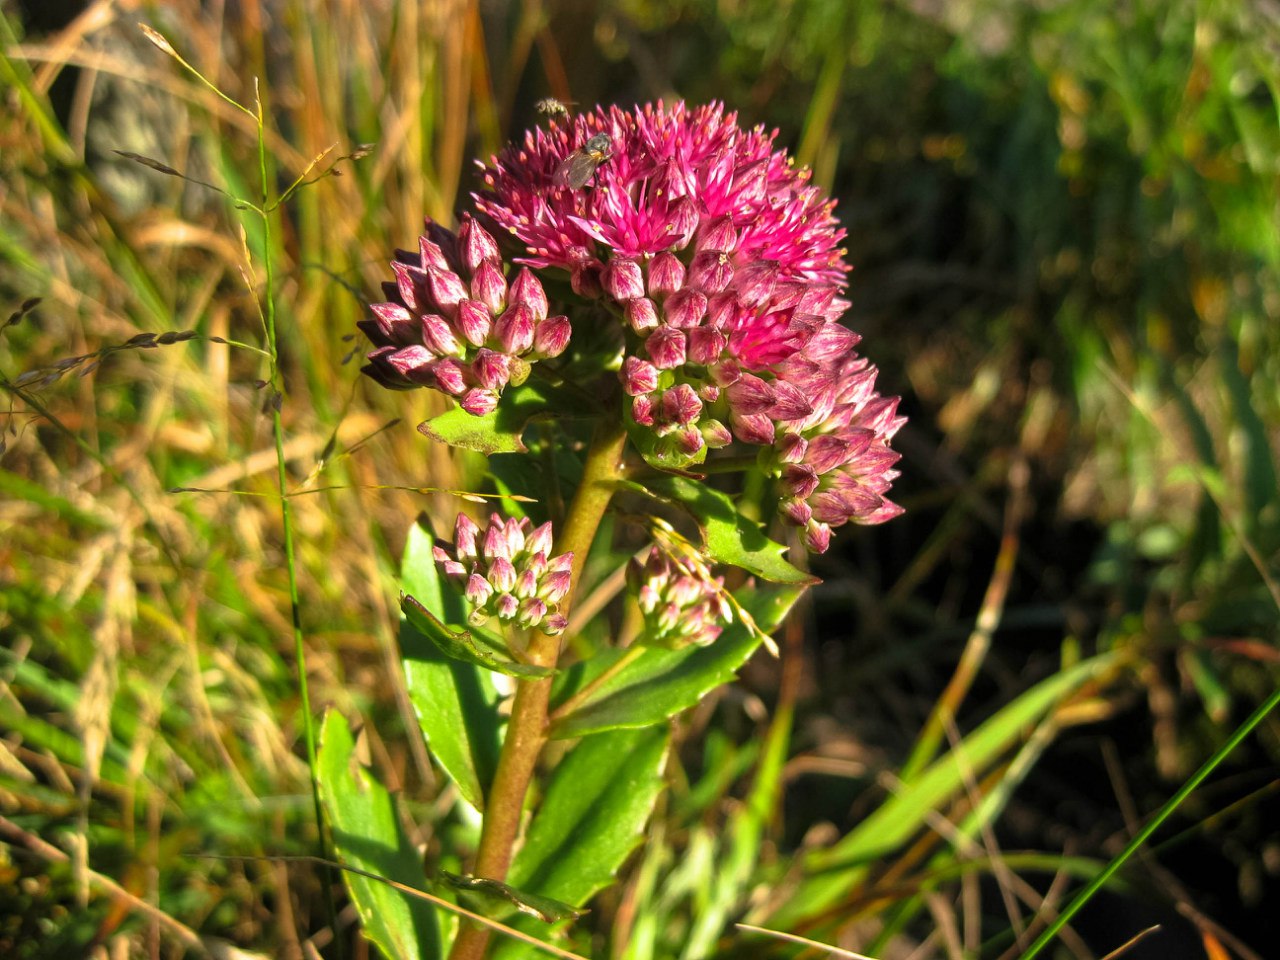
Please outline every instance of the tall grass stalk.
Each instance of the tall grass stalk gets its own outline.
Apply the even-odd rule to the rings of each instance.
[[[273,439],[276,453],[277,472],[298,686],[320,858],[331,860],[322,811],[318,780],[316,774],[317,748],[308,682],[291,508],[289,497],[282,417],[283,385],[280,381],[278,343],[276,326],[272,236],[272,219],[278,204],[270,202],[264,115],[260,87],[255,79],[255,117],[257,128],[257,150],[261,188],[261,206],[259,210],[263,226],[264,272],[264,291],[260,299],[270,358],[270,388],[272,392],[268,402],[271,411]],[[325,866],[323,888],[326,913],[340,951],[341,940],[337,936],[337,913],[332,891],[334,880],[332,868]]]
[[[254,106],[252,110],[228,95],[179,54],[162,34],[145,24],[139,24],[140,29],[157,48],[171,57],[223,100],[251,117],[255,123],[259,184],[259,204],[235,203],[248,216],[255,214],[261,218],[263,233],[263,289],[261,295],[251,290],[264,327],[269,365],[267,407],[270,411],[276,460],[277,476],[298,686],[319,853],[323,861],[331,860],[316,772],[317,752],[315,729],[308,682],[292,514],[289,496],[282,412],[284,390],[280,372],[275,302],[276,297],[272,240],[272,223],[287,195],[297,186],[297,182],[282,195],[273,199],[267,157],[267,134],[261,86],[258,78],[254,78]],[[336,933],[337,912],[332,893],[334,879],[331,868],[326,866],[323,886],[325,907],[329,923]],[[246,240],[245,251],[248,259],[248,245]],[[246,278],[252,283],[251,272]]]

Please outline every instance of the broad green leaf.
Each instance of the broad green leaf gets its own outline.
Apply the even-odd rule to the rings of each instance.
[[[501,721],[497,709],[498,695],[492,683],[492,673],[473,664],[449,658],[406,621],[401,623],[400,644],[408,692],[433,757],[455,783],[464,799],[478,810],[483,808],[484,789],[491,781],[499,758]],[[402,569],[402,585],[438,618],[461,617],[461,605],[448,591],[442,591],[431,550],[432,538],[417,524],[409,532]]]
[[[641,840],[654,805],[665,784],[663,772],[670,733],[666,726],[644,730],[616,731],[587,737],[580,741],[556,767],[507,879],[516,889],[581,907],[598,891],[613,882],[619,869]],[[491,960],[534,960],[544,955],[525,944],[506,939],[496,944]],[[546,936],[548,930],[537,922],[521,918],[514,925],[535,935]]]
[[[355,758],[353,738],[342,715],[330,710],[324,718],[316,772],[321,798],[337,855],[342,863],[421,890],[424,885],[422,862],[400,825],[393,797]],[[442,956],[440,931],[435,909],[425,901],[411,897],[386,884],[352,873],[344,873],[344,880],[362,921],[364,933],[391,960],[431,960]]]
[[[491,917],[500,913],[494,907],[512,907],[517,911],[549,924],[559,921],[576,919],[587,912],[554,899],[520,891],[505,883],[485,878],[456,875],[443,870],[440,875],[441,881],[476,904],[473,908]]]
[[[860,880],[870,862],[885,856],[911,839],[925,824],[928,817],[965,788],[972,778],[980,778],[989,766],[1024,738],[1025,732],[1083,684],[1115,667],[1118,656],[1108,653],[1052,675],[1000,710],[910,783],[903,786],[832,848],[813,855],[806,866],[812,874],[768,921],[784,929],[833,905]]]
[[[664,785],[663,772],[670,731],[664,726],[642,730],[614,731],[583,738],[557,766],[510,871],[509,881],[514,887],[578,907],[614,880],[616,873],[641,839],[656,800]]]
[[[556,672],[552,668],[523,663],[517,660],[502,640],[489,632],[477,629],[467,630],[455,630],[445,625],[423,604],[411,595],[405,594],[401,596],[401,608],[409,625],[433,642],[445,656],[514,677],[546,677]]]
[[[693,516],[703,533],[705,549],[714,561],[738,567],[764,579],[776,582],[796,584],[813,584],[818,579],[798,569],[783,557],[786,547],[766,537],[759,524],[741,515],[730,496],[708,486],[705,482],[670,474],[645,480],[644,485],[632,484],[633,488],[662,500],[679,504]]]
[[[673,650],[647,648],[613,676],[605,680],[577,707],[551,727],[552,738],[570,738],[607,730],[637,728],[656,724],[697,703],[708,692],[732,679],[738,669],[762,643],[762,635],[776,628],[801,592],[793,586],[750,588],[738,591],[738,601],[754,619],[760,632],[750,630],[739,617],[709,646]],[[627,651],[611,650],[563,672],[553,692],[552,708],[563,704],[627,655]]]
[[[428,437],[449,445],[479,452],[486,455],[523,452],[527,449],[521,437],[525,428],[534,417],[549,415],[556,409],[563,407],[566,401],[548,385],[538,380],[530,380],[521,385],[505,389],[497,408],[487,415],[474,416],[457,407],[419,424],[418,430]]]

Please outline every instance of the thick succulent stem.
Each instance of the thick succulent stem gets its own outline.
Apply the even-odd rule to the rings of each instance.
[[[546,738],[548,707],[552,682],[549,678],[519,682],[513,701],[512,711],[494,779],[486,796],[480,844],[472,872],[476,877],[505,881],[511,862],[528,788]],[[621,474],[621,459],[627,433],[620,419],[600,422],[586,457],[582,479],[553,548],[556,554],[572,551],[572,589],[560,608],[567,615],[580,586],[583,568],[598,529]],[[489,928],[464,923],[450,954],[450,960],[483,960],[489,939]],[[534,631],[526,654],[531,663],[554,667],[560,654],[560,639]]]

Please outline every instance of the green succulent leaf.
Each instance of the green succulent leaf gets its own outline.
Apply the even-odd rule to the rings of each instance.
[[[712,559],[720,563],[736,566],[766,580],[791,584],[811,584],[819,579],[798,569],[784,558],[786,547],[768,538],[759,524],[741,515],[732,499],[726,494],[710,487],[704,482],[673,475],[664,475],[630,486],[657,499],[676,504],[688,511],[702,530],[705,549]]]
[[[499,915],[504,907],[513,907],[517,911],[547,923],[576,919],[587,912],[557,900],[520,891],[509,885],[492,879],[457,875],[442,870],[440,877],[443,883],[477,904],[478,910],[488,916]]]
[[[557,766],[510,871],[509,881],[518,888],[577,907],[587,902],[594,893],[611,883],[632,850],[639,844],[656,800],[664,785],[663,772],[670,733],[666,726],[643,730],[613,731],[583,738]]]
[[[523,453],[527,449],[521,437],[527,425],[538,416],[549,416],[558,411],[570,413],[575,412],[575,405],[562,393],[541,380],[531,379],[518,386],[509,386],[503,393],[497,408],[488,414],[477,417],[457,407],[419,424],[418,430],[429,438],[449,445],[490,455],[501,453]],[[582,413],[580,402],[576,407],[576,412]]]
[[[639,730],[616,731],[583,738],[556,767],[507,880],[527,896],[529,892],[574,906],[583,906],[596,892],[613,883],[619,870],[641,840],[655,804],[665,784],[663,774],[670,733],[666,726]],[[506,939],[494,944],[492,960],[538,960],[546,954],[518,941]],[[532,919],[518,918],[513,925],[534,935],[547,936],[546,928]]]
[[[494,687],[492,673],[474,663],[450,658],[406,620],[401,623],[400,646],[408,693],[433,757],[457,785],[463,798],[476,809],[483,809],[483,786],[491,782],[497,765],[502,722],[497,709],[499,696]],[[402,584],[438,619],[462,617],[462,605],[452,591],[443,590],[431,552],[432,538],[417,524],[409,532],[402,569]]]
[[[534,678],[550,676],[555,672],[553,668],[519,662],[501,639],[491,633],[475,628],[468,630],[455,630],[444,624],[419,601],[411,595],[403,594],[401,598],[401,608],[409,624],[433,642],[446,656],[514,677]]]
[[[764,641],[764,636],[777,627],[803,590],[794,586],[746,587],[736,593],[739,604],[755,623],[754,631],[739,613],[715,642],[705,647],[689,647],[675,651],[650,647],[596,688],[583,701],[551,726],[551,738],[571,738],[610,730],[640,728],[657,724],[700,701],[711,690],[733,679],[736,672]],[[558,677],[552,696],[552,708],[561,706],[629,654],[624,650],[612,650],[567,669]]]
[[[316,775],[323,805],[338,859],[344,864],[419,889],[423,879],[422,865],[410,840],[402,831],[393,796],[356,760],[354,740],[343,717],[332,710],[325,715],[317,758]],[[433,960],[442,956],[440,925],[435,908],[424,900],[412,897],[388,885],[354,873],[344,872],[344,881],[359,914],[365,934],[390,960]]]

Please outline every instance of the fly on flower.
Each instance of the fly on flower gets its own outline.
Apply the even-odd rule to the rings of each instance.
[[[557,168],[553,176],[553,184],[574,190],[582,189],[598,167],[612,156],[612,142],[608,134],[600,133],[591,137],[582,148],[576,150],[563,160]]]
[[[567,104],[553,97],[547,97],[537,101],[535,108],[536,112],[544,116],[569,118],[569,109]]]

